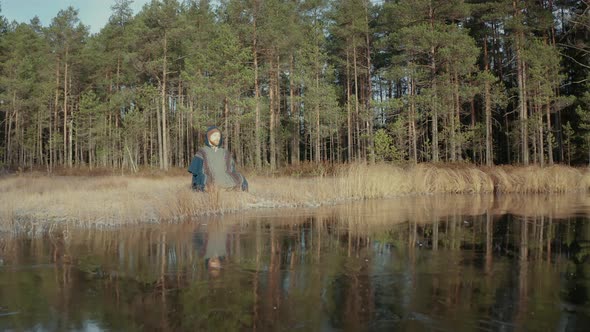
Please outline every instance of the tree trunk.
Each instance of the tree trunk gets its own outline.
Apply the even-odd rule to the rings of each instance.
[[[255,164],[255,168],[259,171],[262,167],[261,142],[261,137],[262,135],[261,130],[260,107],[260,97],[259,74],[258,62],[257,37],[257,10],[259,5],[258,1],[254,1],[253,28],[253,56],[254,74],[255,96]]]
[[[89,169],[92,170],[93,168],[93,154],[92,137],[91,132],[89,132],[88,137],[88,159]],[[89,128],[92,128],[93,124],[92,123],[92,118],[91,116],[89,123]]]
[[[110,167],[114,167],[115,163],[114,144],[113,132],[112,127],[113,109],[109,107],[107,120],[105,134],[108,143],[106,144],[110,149],[105,155],[104,159],[106,164],[109,164]],[[109,81],[108,90],[108,94],[110,99],[114,98],[113,97],[113,88],[112,88],[114,84],[109,74],[107,74],[104,81]]]
[[[548,162],[549,166],[554,164],[553,151],[553,137],[551,125],[551,107],[549,102],[545,106],[546,111],[547,131],[547,136]]]
[[[455,78],[453,74],[453,78],[450,78],[449,86],[452,87],[452,91],[449,102],[450,108],[449,116],[450,128],[450,161],[456,161],[457,140],[456,135],[457,137],[457,124],[456,126],[457,118],[457,111],[456,107],[457,107],[455,100],[456,96],[456,87],[457,81],[456,83]]]
[[[515,35],[515,46],[517,69],[517,80],[519,100],[520,129],[521,147],[521,155],[523,165],[529,165],[528,137],[527,118],[526,98],[525,91],[525,78],[524,61],[522,58],[522,49],[523,35],[521,31],[517,31]],[[517,6],[517,1],[513,0],[514,17],[520,16]]]
[[[454,122],[455,124],[455,160],[462,160],[462,149],[463,149],[461,140],[457,138],[461,133],[461,124],[460,120],[461,116],[461,103],[459,91],[460,85],[458,75],[456,71],[454,73],[454,87],[455,89],[454,94],[455,116]]]
[[[548,128],[547,132],[549,136],[548,141],[550,145],[548,149],[549,149],[549,163],[551,166],[554,162],[553,153],[553,139],[557,140],[556,141],[558,153],[558,161],[564,161],[564,151],[562,130],[561,119],[561,109],[558,108],[555,114],[555,127],[554,131],[558,134],[554,136],[551,126],[550,115],[550,104],[547,104],[547,112],[548,120],[547,122]],[[556,48],[556,37],[555,26],[551,24],[551,45]],[[559,99],[560,93],[559,85],[554,86],[554,97]],[[549,0],[548,4],[550,13],[553,13],[554,8],[553,5],[553,0]],[[562,14],[562,22],[566,22],[565,21]]]
[[[316,134],[315,141],[315,162],[320,164],[321,158],[321,140],[320,115],[320,111],[319,98],[315,104],[315,130]],[[317,93],[319,93],[319,72],[318,63],[316,63],[316,76],[315,80]]]
[[[537,131],[539,138],[539,152],[538,159],[542,168],[544,165],[544,134],[543,130],[542,111],[542,107],[537,101],[534,109],[535,113],[535,117],[538,121],[538,126]],[[538,94],[537,97],[539,97]]]
[[[41,113],[37,113],[37,137],[36,141],[37,153],[36,157],[38,162],[40,166],[44,166],[43,149],[42,130],[42,126]]]
[[[59,59],[57,59],[56,68],[56,73],[55,92],[53,110],[54,111],[53,122],[52,119],[51,112],[49,117],[50,119],[49,128],[49,155],[50,153],[49,162],[49,166],[50,172],[54,167],[55,160],[56,158],[56,154],[54,150],[54,134],[57,133],[58,114],[59,102],[59,93],[60,71],[60,66]]]
[[[359,97],[358,76],[357,53],[354,36],[353,39],[353,69],[354,75],[355,105],[355,122],[357,143],[356,144],[356,155],[359,159],[361,155],[361,139],[360,124]]]
[[[436,89],[436,80],[435,82],[436,75],[435,48],[434,46],[431,46],[429,53],[430,53],[430,66],[432,78],[432,82],[433,98],[431,106],[432,126],[432,162],[439,162],[439,149],[438,126],[438,113],[435,99],[437,94]],[[429,12],[430,23],[430,27],[431,31],[434,31],[434,8],[432,7],[432,3],[430,3]]]
[[[164,48],[163,63],[162,76],[163,74],[161,89],[161,108],[162,114],[161,118],[162,134],[162,146],[163,158],[162,156],[163,165],[161,166],[164,170],[168,170],[168,165],[169,161],[168,156],[168,138],[167,121],[166,98],[167,70],[167,31],[164,34]]]
[[[158,140],[158,149],[159,165],[160,169],[163,169],[164,165],[163,152],[163,140],[162,135],[163,135],[161,123],[162,123],[161,119],[161,115],[159,107],[156,106],[156,121]]]
[[[22,165],[23,167],[22,152],[21,154],[23,144],[23,140],[21,138],[21,131],[19,117],[20,119],[20,112],[18,112],[18,108],[15,106],[14,112],[15,124],[15,135],[14,133],[15,152],[16,156],[15,157],[16,163],[20,169]],[[16,103],[16,99],[15,97],[15,101]]]
[[[270,166],[272,172],[276,169],[276,148],[275,125],[275,104],[276,100],[275,91],[275,76],[273,72],[274,68],[273,63],[273,57],[271,56],[269,67],[269,79],[270,83],[269,92],[269,107],[270,115],[269,124],[270,146]]]
[[[528,165],[530,162],[530,153],[528,148],[529,144],[528,142],[529,136],[528,130],[529,130],[528,120],[529,118],[529,107],[533,107],[530,104],[527,92],[528,85],[527,84],[527,70],[526,63],[522,59],[522,72],[523,100],[524,120],[523,122],[524,126],[524,135],[525,141],[523,145],[525,147],[523,151],[523,160],[527,159],[525,165]]]
[[[346,97],[347,119],[347,154],[348,152],[347,158],[350,163],[353,159],[353,136],[352,115],[350,103],[351,101],[351,89],[350,72],[350,68],[349,51],[347,48],[346,53],[346,85],[347,83],[346,90],[347,95]]]
[[[275,144],[275,170],[282,164],[282,158],[281,149],[278,148],[282,146],[280,131],[281,132],[280,126],[281,114],[281,106],[280,73],[280,58],[277,50],[276,60],[275,81],[275,108],[274,106],[275,114],[274,118]]]
[[[11,104],[12,111],[7,114],[7,119],[6,119],[8,126],[6,130],[6,155],[5,159],[7,164],[11,165],[12,163],[12,139],[11,135],[12,131],[12,119],[13,115],[11,114],[16,114],[16,92],[13,92],[12,101],[12,106]]]
[[[68,162],[67,163],[70,168],[71,166],[71,161],[68,155],[67,143],[68,133],[67,127],[68,105],[68,92],[69,94],[68,87],[68,53],[69,51],[67,47],[66,47],[64,63],[64,78],[63,82],[64,86],[63,107],[64,116],[63,123],[63,153],[64,163]]]
[[[432,161],[434,162],[438,162],[439,160],[439,150],[438,127],[438,114],[436,104],[433,100],[433,102],[431,105],[432,119]],[[436,83],[433,83],[433,90],[436,90]],[[434,99],[437,96],[433,96]]]
[[[366,31],[365,31],[367,71],[367,94],[366,99],[367,123],[368,148],[369,152],[370,160],[371,164],[375,164],[374,142],[373,135],[374,117],[371,106],[372,96],[372,88],[371,65],[371,49],[370,45],[369,22],[368,18],[369,14],[368,12],[369,0],[364,0],[365,18],[365,25]]]
[[[296,109],[295,97],[294,70],[294,57],[292,52],[290,58],[290,68],[289,85],[290,101],[291,123],[293,127],[293,130],[291,134],[291,161],[290,159],[292,165],[298,165],[300,160],[299,149],[299,133],[300,128],[299,121],[299,115]]]
[[[113,153],[116,151],[124,152],[122,149],[121,142],[120,117],[120,111],[116,111],[114,115],[115,121],[114,129],[116,137],[113,141]],[[117,62],[117,67],[115,77],[115,93],[117,93],[121,90],[120,87],[120,60],[118,57]],[[118,158],[115,162],[115,167],[118,167],[119,163]],[[119,153],[116,154],[119,155]]]
[[[69,130],[68,149],[68,165],[71,169],[72,165],[73,155],[73,118],[75,106],[72,102],[72,105],[70,105],[70,112],[71,117],[69,121]],[[70,74],[69,83],[69,87],[68,91],[72,91],[72,78]]]
[[[410,117],[409,115],[410,124],[409,128],[412,160],[415,165],[418,161],[417,156],[417,142],[416,119],[416,112],[415,97],[416,93],[414,76],[410,77],[410,101],[409,105],[410,109]]]
[[[488,77],[485,77],[484,86],[484,102],[485,114],[486,136],[486,166],[493,166],[493,138],[492,125],[491,102],[491,90],[490,83]],[[487,45],[487,41],[488,40],[484,39],[484,57],[485,67],[484,71],[486,74],[490,74],[489,69],[488,52]]]
[[[229,135],[230,131],[229,124],[229,102],[227,97],[225,97],[224,100],[224,132],[228,134],[226,136],[223,142],[223,147],[224,149],[228,149],[229,143]]]
[[[241,131],[239,118],[236,117],[233,128],[234,130],[232,145],[233,152],[235,156],[235,159],[236,165],[243,166],[242,155],[242,150],[240,136],[240,131]],[[235,113],[239,112],[240,111],[236,109]]]
[[[185,113],[183,110],[183,112],[177,112],[176,114],[178,118],[178,127],[177,132],[178,137],[176,145],[177,147],[176,159],[177,163],[176,163],[178,167],[184,167],[184,155],[185,139],[184,135]],[[177,104],[182,105],[184,110],[184,104],[182,79],[179,79],[178,82],[177,92],[178,98]]]
[[[68,161],[68,165],[71,169],[72,165],[73,153],[72,154],[73,143],[72,145],[73,139],[73,124],[71,119],[70,121],[68,131],[68,142],[69,140],[68,153],[69,158]]]

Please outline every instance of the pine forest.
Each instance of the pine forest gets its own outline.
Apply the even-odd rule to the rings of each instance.
[[[125,169],[134,171],[146,167],[158,169],[185,168],[203,141],[203,133],[210,125],[220,126],[225,136],[224,142],[241,168],[273,170],[303,163],[395,162],[408,163],[466,162],[481,165],[513,164],[517,165],[588,164],[590,157],[590,2],[555,0],[339,0],[153,0],[136,13],[131,10],[131,0],[112,0],[110,21],[97,33],[91,34],[74,7],[64,8],[48,23],[35,18],[26,23],[10,22],[0,15],[0,168],[49,170],[72,167]]]

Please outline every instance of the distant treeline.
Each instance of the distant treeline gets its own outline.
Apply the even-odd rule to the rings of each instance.
[[[583,163],[590,157],[590,11],[587,1],[531,0],[464,1],[460,0],[416,0],[412,1],[326,0],[153,0],[136,15],[131,9],[132,0],[113,0],[111,18],[99,33],[91,35],[73,7],[62,10],[46,27],[36,18],[27,23],[11,23],[0,17],[0,167],[47,168],[80,166],[125,168],[186,166],[203,140],[202,134],[209,125],[220,125],[238,164],[259,169],[273,169],[302,162],[335,162],[387,160],[416,162],[471,161],[480,164],[516,163],[523,164]]]

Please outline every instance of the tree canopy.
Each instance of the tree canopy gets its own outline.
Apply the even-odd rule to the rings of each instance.
[[[522,164],[585,163],[590,160],[589,143],[590,13],[587,1],[380,0],[224,0],[217,2],[189,0],[153,0],[136,13],[131,10],[131,0],[113,0],[111,17],[101,31],[91,35],[73,7],[61,10],[48,26],[41,26],[37,17],[28,23],[9,22],[0,15],[0,166],[37,168],[74,167],[154,168],[185,167],[203,140],[203,131],[210,125],[219,125],[226,136],[225,143],[241,166],[272,169],[307,161],[316,163],[390,160],[411,162],[468,161],[480,164]]]

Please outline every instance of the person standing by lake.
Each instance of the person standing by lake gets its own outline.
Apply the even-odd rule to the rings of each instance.
[[[193,158],[188,168],[188,172],[192,173],[192,189],[198,191],[204,191],[208,190],[213,186],[227,190],[237,190],[248,191],[248,183],[243,175],[237,172],[235,168],[235,163],[228,150],[221,147],[223,140],[221,132],[216,126],[208,127],[205,137],[205,146],[200,148]]]

